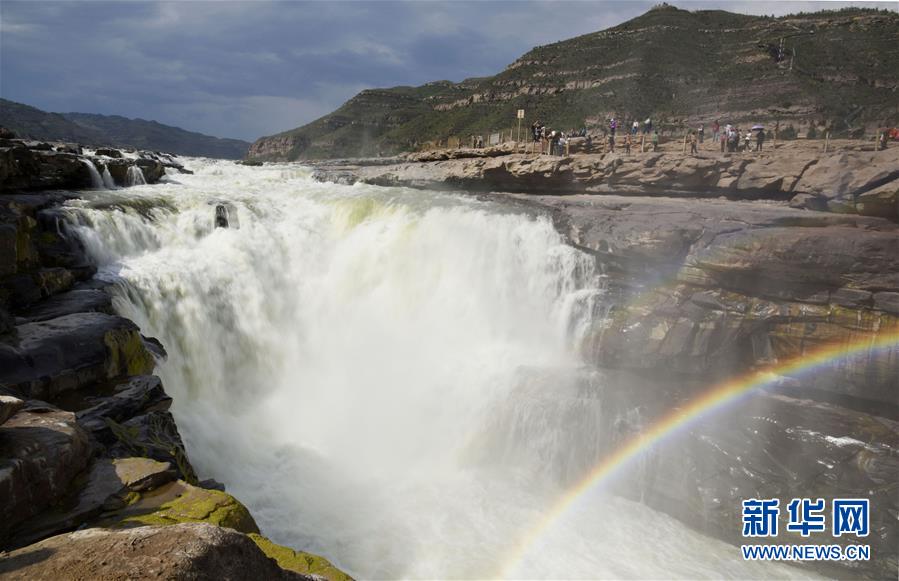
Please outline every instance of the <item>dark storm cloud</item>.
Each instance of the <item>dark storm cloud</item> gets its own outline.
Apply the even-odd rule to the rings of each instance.
[[[496,73],[531,47],[605,28],[645,12],[654,2],[202,2],[21,2],[2,0],[0,10],[0,96],[53,111],[83,111],[147,118],[207,133],[251,139],[301,125],[332,110],[363,88],[418,84],[437,79],[459,80]],[[832,7],[839,3],[775,2],[718,2],[678,2],[687,9],[717,7],[760,14],[775,14]]]

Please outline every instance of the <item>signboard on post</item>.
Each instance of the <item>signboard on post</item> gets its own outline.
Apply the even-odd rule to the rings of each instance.
[[[524,119],[525,113],[525,109],[518,109],[517,112],[518,128],[516,136],[516,145],[520,140],[520,132],[521,120]]]

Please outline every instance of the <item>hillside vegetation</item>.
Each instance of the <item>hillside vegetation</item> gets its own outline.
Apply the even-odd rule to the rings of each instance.
[[[367,156],[412,150],[456,136],[466,142],[470,135],[513,128],[517,108],[526,109],[526,124],[539,117],[550,127],[563,129],[602,124],[610,114],[624,120],[650,117],[666,131],[683,131],[685,127],[715,121],[792,124],[802,133],[812,126],[839,136],[857,135],[883,124],[895,124],[899,118],[899,14],[869,9],[848,9],[774,18],[735,14],[719,10],[692,12],[663,5],[613,28],[533,49],[495,76],[459,82],[439,81],[421,86],[365,90],[332,113],[302,127],[256,141],[250,149],[251,158],[284,160]]]
[[[173,154],[229,159],[239,159],[245,156],[250,144],[242,140],[218,138],[151,121],[114,116],[79,113],[51,113],[23,104],[0,99],[0,125],[14,131],[17,135],[28,138],[81,143],[85,145],[127,147],[168,152]]]

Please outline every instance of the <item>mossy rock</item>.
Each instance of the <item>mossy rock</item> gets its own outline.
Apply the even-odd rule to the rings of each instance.
[[[113,329],[106,333],[104,340],[109,352],[109,358],[107,362],[107,377],[130,376],[151,374],[155,365],[155,361],[152,355],[145,345],[138,331],[131,329]]]
[[[337,568],[325,558],[312,554],[294,550],[284,546],[276,544],[267,538],[257,533],[252,533],[248,535],[267,556],[275,560],[281,568],[303,574],[319,576],[330,581],[352,581],[352,577]]]
[[[243,533],[258,533],[259,529],[247,508],[230,494],[218,491],[199,488],[182,481],[177,481],[136,497],[130,497],[128,507],[112,516],[108,524],[112,526],[125,527],[152,525],[167,525],[190,522],[203,522],[236,530]]]

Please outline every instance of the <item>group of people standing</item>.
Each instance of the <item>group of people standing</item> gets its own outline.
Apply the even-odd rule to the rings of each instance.
[[[727,152],[750,151],[754,150],[758,152],[763,151],[763,145],[767,137],[763,127],[758,125],[743,133],[739,127],[728,124],[722,129],[720,123],[717,119],[711,126],[713,143],[720,143],[720,149],[722,153]],[[705,127],[701,123],[697,129],[689,132],[688,138],[692,155],[698,153],[698,146],[704,142]]]
[[[564,155],[569,137],[565,132],[548,129],[540,120],[536,120],[531,127],[532,139],[536,149],[538,143],[542,154],[545,148],[547,154],[560,156]]]
[[[626,154],[631,154],[631,148],[635,143],[637,134],[647,135],[651,136],[649,140],[653,151],[658,150],[659,140],[658,130],[653,128],[652,118],[648,117],[642,123],[636,119],[631,122],[625,124],[623,128],[625,132],[624,141],[624,149]],[[609,151],[615,151],[616,143],[616,134],[621,126],[618,119],[614,117],[609,117],[608,122],[609,131],[608,140]]]
[[[727,123],[723,128],[718,119],[710,126],[712,143],[720,143],[721,152],[762,151],[767,135],[763,127],[758,125],[744,133],[740,128]],[[617,134],[624,133],[623,146],[624,152],[629,154],[639,135],[649,135],[648,144],[654,152],[659,148],[659,130],[653,127],[652,119],[648,118],[644,121],[634,120],[623,123],[613,116],[608,116],[607,121],[607,129],[602,128],[607,140],[605,144],[607,151],[616,151]],[[592,139],[585,126],[580,130],[562,131],[550,130],[539,120],[535,120],[531,126],[532,139],[536,149],[538,143],[541,152],[559,156],[566,155],[570,137],[583,137],[587,140],[585,144],[588,151],[592,148]],[[700,124],[696,130],[691,130],[687,136],[691,154],[698,154],[699,146],[704,143],[706,131],[704,124]]]

